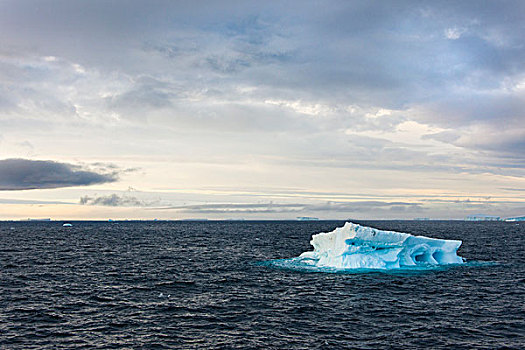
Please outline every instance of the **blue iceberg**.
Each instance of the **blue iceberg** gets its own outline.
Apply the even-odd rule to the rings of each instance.
[[[391,231],[385,231],[348,222],[343,227],[337,228],[331,232],[325,232],[313,235],[311,243],[315,250],[303,253],[293,261],[312,267],[340,269],[395,269],[422,266],[457,264],[463,264],[465,260],[457,255],[457,251],[463,242],[456,240],[449,240],[437,239]]]

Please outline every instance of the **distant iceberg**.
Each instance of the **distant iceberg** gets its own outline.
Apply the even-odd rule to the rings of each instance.
[[[454,264],[461,264],[465,261],[456,254],[463,241],[437,239],[391,231],[384,231],[348,222],[342,227],[338,228],[331,232],[321,233],[313,235],[311,243],[315,250],[303,253],[293,261],[312,267],[344,269],[395,269],[409,267]]]

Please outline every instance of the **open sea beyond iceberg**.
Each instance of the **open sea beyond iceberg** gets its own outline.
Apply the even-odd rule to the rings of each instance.
[[[243,221],[167,222],[73,222],[71,227],[63,227],[61,222],[0,222],[0,349],[7,349],[98,349],[116,348],[233,349],[521,349],[525,348],[525,224],[516,222],[414,221]]]

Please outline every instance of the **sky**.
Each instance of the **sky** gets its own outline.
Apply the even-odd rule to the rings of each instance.
[[[294,219],[305,215],[327,219],[404,219],[423,218],[460,219],[476,213],[509,217],[525,214],[525,1],[135,1],[36,1],[0,0],[0,219],[52,218],[57,219]]]

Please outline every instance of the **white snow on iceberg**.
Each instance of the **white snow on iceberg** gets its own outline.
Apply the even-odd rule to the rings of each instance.
[[[331,232],[321,233],[313,235],[311,243],[315,251],[305,252],[295,259],[310,266],[325,268],[346,269],[392,269],[416,266],[456,264],[460,264],[464,262],[463,258],[457,256],[457,251],[462,242],[458,240],[451,240],[435,239],[422,236],[415,236],[405,233],[390,231],[384,231],[348,222],[343,227],[337,228]]]

